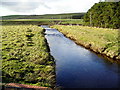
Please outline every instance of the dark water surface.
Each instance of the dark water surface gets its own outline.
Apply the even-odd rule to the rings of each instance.
[[[56,62],[56,78],[57,86],[61,86],[65,88],[110,88],[119,87],[120,83],[120,68],[117,63],[112,63],[109,61],[103,58],[98,56],[94,53],[82,47],[77,45],[71,40],[67,38],[61,33],[58,30],[49,28],[46,26],[41,26],[44,27],[46,30],[46,36],[45,36],[49,45],[52,56],[55,58]]]

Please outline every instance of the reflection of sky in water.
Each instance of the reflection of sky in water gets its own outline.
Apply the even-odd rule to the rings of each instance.
[[[46,38],[48,42],[50,47],[51,53],[54,57],[56,60],[56,62],[57,84],[64,87],[74,87],[78,88],[87,87],[91,88],[92,87],[117,87],[118,83],[119,76],[118,75],[118,69],[120,69],[115,63],[113,64],[109,62],[105,62],[107,61],[102,59],[104,58],[99,57],[95,54],[88,50],[82,47],[77,45],[72,41],[67,38],[64,37],[61,33],[54,29],[47,29],[45,33],[47,34],[46,37]]]

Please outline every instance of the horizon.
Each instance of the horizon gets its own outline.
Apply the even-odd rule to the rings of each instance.
[[[72,13],[63,13],[51,14],[41,14],[41,16],[44,15],[56,15],[69,14],[75,14],[79,13],[77,14],[82,13],[88,13],[86,12],[76,12]],[[7,16],[25,16],[23,15],[19,15],[15,14],[17,15],[4,15]],[[29,15],[25,15],[26,16],[30,16],[31,15],[32,17],[32,15],[35,16],[33,15],[37,16],[39,15],[31,14]],[[0,16],[0,17],[4,17],[2,16]]]

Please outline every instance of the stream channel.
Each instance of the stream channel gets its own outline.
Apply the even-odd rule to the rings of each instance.
[[[118,88],[120,85],[120,67],[118,64],[110,62],[110,61],[102,57],[101,57],[94,53],[89,50],[88,50],[83,47],[76,44],[71,40],[68,38],[67,38],[61,33],[58,30],[50,28],[47,26],[42,25],[41,27],[45,28],[45,37],[47,40],[50,50],[51,55],[55,58],[56,64],[56,85],[65,88]]]

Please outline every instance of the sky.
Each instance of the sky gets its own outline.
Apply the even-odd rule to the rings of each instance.
[[[99,2],[101,0],[0,0],[0,9],[1,13],[0,11],[0,16],[13,15],[36,15],[51,14],[67,13],[72,13],[87,12],[94,4]]]

